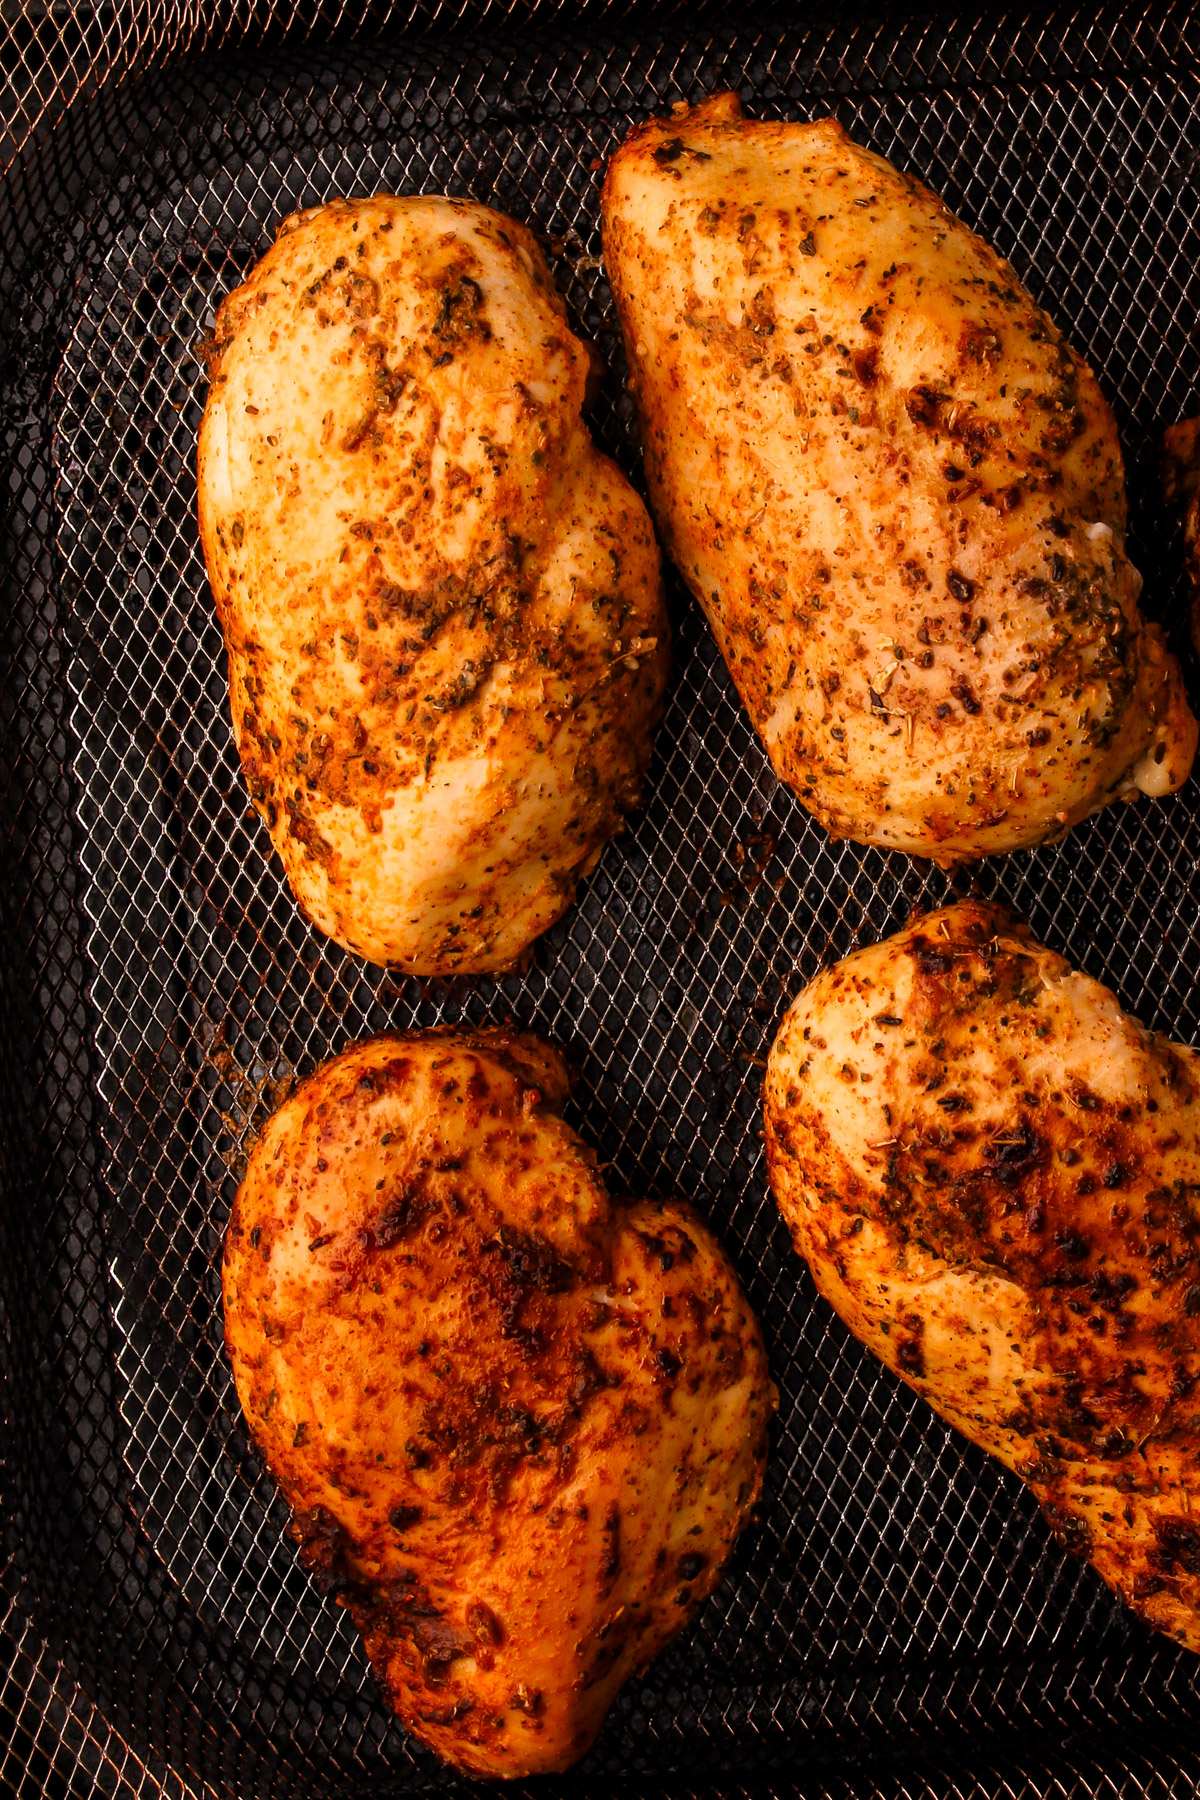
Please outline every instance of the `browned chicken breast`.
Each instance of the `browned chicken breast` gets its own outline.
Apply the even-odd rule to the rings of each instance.
[[[1040,1500],[1052,1528],[1147,1621],[1195,1650],[1200,1642],[1200,1053],[1150,1033],[1123,1013],[1113,994],[1040,945],[999,907],[964,901],[824,970],[790,1007],[770,1055],[765,1092],[766,1152],[776,1198],[820,1289],[854,1333],[954,1426],[1017,1472]]]
[[[199,438],[199,514],[205,558],[228,648],[233,720],[247,782],[301,907],[322,930],[367,959],[424,975],[503,970],[562,913],[639,796],[664,686],[668,651],[658,554],[646,509],[612,462],[597,451],[580,416],[591,365],[528,229],[484,207],[455,199],[381,197],[333,203],[283,222],[274,247],[220,309],[210,355],[211,388]]]
[[[1190,597],[1190,630],[1193,643],[1200,654],[1200,418],[1190,418],[1167,428],[1163,441],[1162,471],[1164,491],[1168,502],[1178,506],[1183,513],[1185,564]]]
[[[611,161],[602,198],[605,251],[641,416],[650,494],[666,547],[704,609],[775,769],[832,834],[930,857],[944,864],[1039,843],[1115,799],[1169,792],[1188,776],[1198,732],[1161,632],[1138,612],[1139,577],[1125,553],[1126,502],[1116,425],[1092,374],[998,256],[918,182],[852,142],[833,120],[803,125],[749,121],[729,93],[636,128]]]
[[[384,1692],[408,1728],[461,1770],[501,1777],[564,1769],[590,1746],[619,1687],[675,1635],[713,1588],[760,1491],[773,1398],[759,1326],[718,1243],[687,1205],[610,1200],[590,1152],[558,1115],[568,1087],[560,1056],[534,1038],[497,1031],[451,1031],[382,1038],[353,1047],[310,1077],[271,1118],[251,1157],[227,1233],[224,1263],[226,1338],[244,1413],[291,1510],[302,1557],[353,1615]]]

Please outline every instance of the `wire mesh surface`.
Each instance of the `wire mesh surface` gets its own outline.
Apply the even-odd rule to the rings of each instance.
[[[628,1191],[692,1197],[721,1232],[763,1321],[782,1398],[762,1516],[695,1625],[622,1695],[597,1746],[561,1791],[964,1794],[1193,1794],[1200,1785],[1200,1663],[1128,1617],[1093,1574],[1058,1551],[1026,1491],[878,1367],[817,1299],[766,1192],[757,1123],[762,1060],[786,999],[822,964],[952,890],[928,865],[828,840],[771,773],[698,612],[675,584],[676,670],[645,805],[523,976],[443,985],[406,981],[347,957],[300,919],[242,783],[230,730],[223,654],[195,530],[194,446],[205,390],[198,347],[220,298],[250,270],[282,214],[340,193],[452,191],[510,210],[545,238],[573,312],[610,361],[593,430],[638,480],[636,437],[598,240],[601,165],[633,120],[720,87],[738,87],[752,113],[803,119],[834,112],[856,137],[927,179],[1001,250],[1093,363],[1119,413],[1147,611],[1172,622],[1181,610],[1179,533],[1156,498],[1156,432],[1194,407],[1200,363],[1200,82],[1185,12],[879,20],[844,11],[832,22],[685,26],[597,18],[583,32],[312,43],[181,58],[196,21],[165,15],[95,82],[28,138],[0,201],[0,242],[9,235],[7,679],[3,690],[5,901],[2,1322],[8,1560],[0,1606],[0,1778],[15,1794],[346,1795],[460,1788],[381,1708],[353,1629],[298,1568],[275,1492],[248,1445],[221,1345],[219,1246],[246,1139],[290,1080],[362,1033],[447,1020],[514,1018],[560,1042],[581,1072],[574,1120]],[[1041,938],[1108,983],[1145,1022],[1193,1042],[1200,1031],[1200,789],[1163,803],[1108,810],[1055,847],[989,863],[970,879],[1026,913]]]

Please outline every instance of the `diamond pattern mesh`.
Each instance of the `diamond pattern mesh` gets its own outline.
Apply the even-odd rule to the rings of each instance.
[[[1092,1574],[1059,1554],[1021,1486],[957,1438],[846,1336],[792,1255],[764,1185],[757,1117],[762,1061],[784,1002],[820,965],[953,888],[926,865],[829,841],[772,776],[702,622],[675,587],[676,668],[646,805],[521,978],[423,985],[363,966],[321,939],[298,917],[241,782],[229,727],[223,658],[194,528],[194,443],[205,391],[197,349],[218,300],[262,254],[280,214],[338,193],[447,191],[473,195],[523,217],[546,239],[571,305],[612,369],[593,425],[636,480],[637,448],[596,225],[600,164],[635,118],[722,85],[741,88],[753,111],[802,118],[833,111],[856,136],[926,178],[1003,250],[1094,362],[1119,412],[1148,611],[1173,622],[1181,612],[1178,533],[1155,494],[1155,432],[1195,406],[1200,86],[1186,11],[922,16],[891,24],[843,8],[830,23],[592,11],[519,31],[499,8],[423,4],[397,14],[200,12],[166,0],[108,20],[24,11],[9,32],[3,178],[5,679],[0,695],[0,803],[4,836],[0,1357],[5,1399],[6,1560],[0,1587],[0,1788],[16,1795],[342,1796],[460,1788],[380,1708],[353,1631],[296,1567],[279,1504],[244,1435],[220,1340],[219,1243],[248,1134],[294,1076],[364,1032],[447,1020],[515,1018],[561,1042],[582,1072],[575,1121],[629,1191],[692,1196],[721,1230],[763,1320],[782,1397],[763,1517],[696,1625],[623,1695],[599,1744],[562,1792],[962,1795],[1192,1795],[1200,1784],[1200,1665],[1126,1617]],[[1171,803],[1109,811],[1055,847],[987,865],[959,883],[1010,899],[1048,942],[1112,985],[1146,1022],[1192,1041],[1200,1028],[1196,784]]]

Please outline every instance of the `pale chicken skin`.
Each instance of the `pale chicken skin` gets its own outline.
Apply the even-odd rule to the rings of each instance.
[[[636,128],[610,161],[602,198],[604,249],[641,419],[647,480],[663,543],[704,610],[773,766],[831,834],[954,863],[1050,839],[1112,800],[1177,789],[1191,767],[1197,733],[1174,657],[1137,607],[1141,581],[1125,552],[1126,501],[1116,425],[1092,373],[997,255],[920,183],[854,143],[834,120],[802,125],[748,120],[728,93]]]
[[[569,326],[542,252],[525,226],[466,200],[382,197],[334,202],[284,221],[273,248],[220,308],[209,353],[211,383],[199,444],[199,514],[204,554],[228,650],[233,723],[247,783],[303,912],[356,955],[418,975],[470,974],[510,968],[563,912],[640,795],[665,683],[669,647],[657,547],[644,505],[612,462],[597,451],[580,416],[593,359]]]
[[[1041,1502],[1050,1525],[1142,1618],[1195,1651],[1200,1643],[1200,1053],[1143,1029],[1103,986],[1073,969],[997,906],[963,901],[823,971],[792,1004],[771,1051],[765,1085],[765,1137],[770,1178],[781,1210],[821,1292],[860,1340],[962,1433],[1017,1472]]]
[[[568,1080],[559,1054],[531,1037],[488,1029],[389,1036],[352,1047],[310,1077],[271,1118],[253,1152],[229,1224],[224,1257],[225,1336],[245,1417],[290,1508],[302,1557],[353,1615],[385,1695],[409,1729],[462,1771],[507,1777],[565,1769],[590,1746],[619,1687],[679,1631],[714,1587],[760,1492],[773,1397],[759,1326],[718,1243],[688,1205],[610,1199],[590,1151],[559,1116]]]

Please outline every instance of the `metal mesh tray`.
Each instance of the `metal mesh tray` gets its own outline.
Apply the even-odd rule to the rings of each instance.
[[[638,449],[597,231],[600,165],[634,119],[725,85],[765,116],[837,116],[853,134],[932,184],[1003,252],[1092,361],[1119,412],[1147,610],[1171,621],[1181,610],[1178,531],[1156,498],[1155,432],[1191,408],[1198,371],[1200,86],[1186,11],[872,19],[845,9],[824,24],[748,13],[738,24],[591,21],[522,35],[306,37],[184,57],[185,7],[101,53],[53,23],[8,51],[62,98],[0,188],[0,232],[9,253],[4,427],[8,452],[3,760],[2,1305],[6,1551],[0,1629],[0,1784],[15,1794],[381,1795],[460,1788],[380,1707],[353,1630],[298,1569],[279,1502],[248,1446],[221,1346],[218,1252],[245,1137],[286,1082],[361,1033],[446,1020],[514,1018],[562,1043],[582,1072],[575,1121],[629,1191],[691,1196],[720,1230],[763,1320],[782,1397],[762,1518],[694,1627],[627,1690],[578,1774],[534,1791],[979,1794],[1194,1793],[1200,1783],[1200,1663],[1127,1617],[1092,1573],[1057,1550],[1023,1487],[954,1434],[847,1337],[792,1254],[765,1187],[757,1118],[762,1059],[785,1000],[823,963],[951,890],[927,865],[829,841],[771,774],[702,620],[675,582],[676,669],[645,806],[523,976],[441,986],[401,980],[348,958],[300,920],[246,798],[229,729],[223,655],[194,526],[194,445],[205,389],[197,348],[220,297],[253,266],[281,214],[339,193],[453,191],[511,210],[546,238],[571,307],[610,362],[593,429],[638,481]],[[973,875],[1152,1025],[1193,1040],[1200,1028],[1200,788],[1169,803],[1109,809],[1053,848],[986,864]]]

